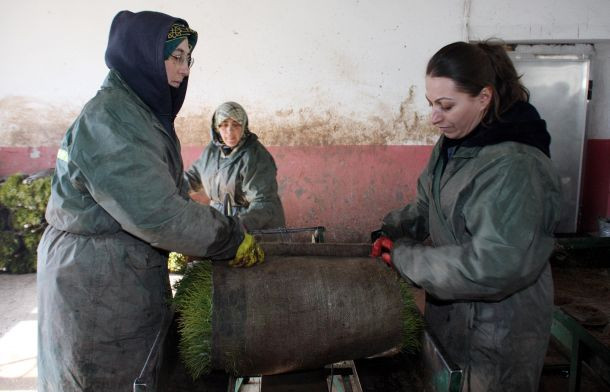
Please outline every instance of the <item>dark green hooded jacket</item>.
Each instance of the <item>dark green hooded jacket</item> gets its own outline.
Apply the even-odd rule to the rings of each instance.
[[[426,292],[425,319],[450,356],[464,371],[464,391],[536,391],[549,339],[553,301],[553,287],[548,259],[554,247],[554,232],[560,217],[561,188],[560,181],[548,156],[550,139],[545,124],[533,106],[523,102],[517,104],[503,115],[503,120],[486,127],[479,125],[465,140],[451,141],[442,137],[434,148],[427,167],[419,178],[417,196],[414,202],[385,216],[382,229],[396,240],[391,258],[397,270],[408,280],[424,288]],[[413,240],[422,241],[429,236],[434,246],[413,245]]]
[[[183,166],[173,122],[186,94],[187,78],[178,89],[168,85],[163,56],[164,42],[171,25],[180,20],[164,14],[148,11],[137,13],[122,11],[113,19],[105,61],[111,70],[96,96],[87,103],[61,142],[46,215],[49,225],[39,245],[38,276],[39,348],[38,365],[38,391],[128,391],[138,375],[162,323],[170,316],[167,299],[170,294],[167,267],[167,252],[171,250],[186,254],[217,259],[231,259],[244,237],[236,221],[207,206],[190,201],[183,178]]]

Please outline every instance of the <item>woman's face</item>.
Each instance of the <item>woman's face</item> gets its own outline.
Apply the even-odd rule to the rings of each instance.
[[[223,141],[228,147],[233,148],[239,144],[244,132],[242,125],[238,122],[231,118],[227,118],[218,125],[218,129],[221,137]]]
[[[450,139],[459,139],[464,137],[470,133],[481,121],[490,103],[491,97],[491,89],[488,87],[483,88],[477,96],[472,96],[464,92],[458,90],[456,84],[452,79],[444,77],[436,77],[426,76],[426,97],[431,108],[430,122],[442,132],[444,136]]]
[[[169,85],[175,88],[178,88],[182,82],[189,74],[190,50],[188,46],[188,40],[185,38],[165,61],[165,67]]]

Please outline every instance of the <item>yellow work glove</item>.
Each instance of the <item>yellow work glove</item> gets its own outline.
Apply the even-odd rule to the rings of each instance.
[[[264,252],[262,248],[257,244],[253,236],[247,233],[246,233],[243,240],[238,249],[235,258],[228,264],[232,267],[250,267],[256,264],[264,262]]]

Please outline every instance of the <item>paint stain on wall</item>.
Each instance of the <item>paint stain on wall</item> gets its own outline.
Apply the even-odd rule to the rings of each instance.
[[[52,146],[58,145],[67,129],[75,119],[80,109],[61,105],[52,104],[27,97],[10,96],[0,99],[0,146],[21,147]]]
[[[340,145],[430,145],[435,143],[439,136],[438,132],[427,120],[427,115],[422,115],[415,110],[413,86],[399,106],[393,110],[385,108],[363,119],[355,114],[351,116],[342,114],[337,109],[308,107],[298,108],[282,108],[270,112],[263,108],[245,108],[248,113],[251,131],[257,134],[263,143],[268,146],[317,146]],[[177,118],[176,127],[182,145],[206,145],[210,139],[209,131],[213,109],[196,115],[189,115]]]
[[[265,108],[245,108],[249,116],[251,130],[258,135],[263,143],[268,146],[318,146],[341,145],[430,145],[435,143],[438,138],[438,132],[427,122],[427,115],[423,115],[415,111],[413,87],[398,108],[390,109],[382,106],[370,115],[354,114],[345,114],[345,110],[320,107],[282,108],[271,111]],[[72,123],[82,108],[69,106],[61,103],[53,104],[26,97],[13,96],[0,99],[0,145],[10,147],[57,146],[68,128]],[[210,142],[210,123],[214,108],[208,108],[197,113],[178,116],[175,123],[178,135],[183,146],[203,146]]]
[[[212,109],[203,109],[200,113],[192,115],[184,116],[179,115],[175,121],[175,128],[181,143],[184,146],[193,146],[195,145],[200,146],[207,145],[210,140],[210,130],[211,120],[214,110]]]

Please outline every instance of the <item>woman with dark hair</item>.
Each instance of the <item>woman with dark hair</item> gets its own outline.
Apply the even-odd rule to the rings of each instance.
[[[560,182],[549,157],[550,136],[536,109],[528,103],[529,95],[503,47],[499,44],[455,42],[440,49],[429,61],[426,72],[426,97],[431,108],[430,120],[442,134],[419,181],[416,199],[410,205],[387,214],[373,246],[373,254],[396,268],[405,279],[426,290],[425,319],[453,360],[464,370],[463,391],[536,391],[549,339],[552,316],[553,290],[549,260],[554,244],[554,232],[560,216]],[[420,243],[429,237],[432,247]]]

